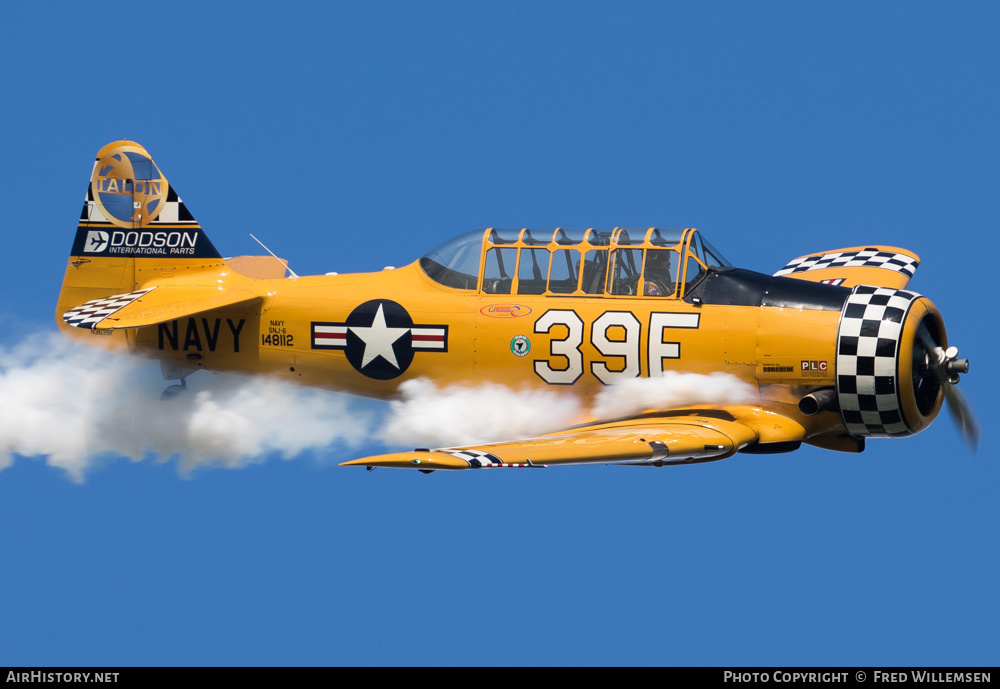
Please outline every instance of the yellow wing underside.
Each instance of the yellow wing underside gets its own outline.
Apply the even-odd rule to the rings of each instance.
[[[765,438],[769,443],[801,441],[805,434],[803,427],[787,417],[743,408],[731,408],[736,414],[724,410],[696,410],[653,413],[634,418],[593,424],[519,441],[436,449],[425,449],[367,457],[346,462],[342,466],[409,468],[422,471],[512,467],[535,467],[597,463],[643,464],[656,466],[703,462],[726,458],[737,451],[762,441],[761,425],[765,414],[769,430]]]

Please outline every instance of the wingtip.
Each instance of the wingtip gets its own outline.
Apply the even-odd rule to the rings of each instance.
[[[458,470],[471,468],[468,463],[449,454],[440,452],[413,451],[361,458],[341,463],[338,466],[379,467],[409,469],[414,469],[422,471],[435,470]]]

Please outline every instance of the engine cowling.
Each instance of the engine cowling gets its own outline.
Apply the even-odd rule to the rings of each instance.
[[[923,328],[937,347],[947,348],[947,340],[942,317],[932,302],[916,292],[862,285],[854,288],[843,309],[838,330],[836,368],[836,391],[842,419],[848,432],[854,437],[898,437],[916,434],[931,424],[940,411],[944,396],[942,383],[929,367],[930,354],[925,340],[917,333]]]

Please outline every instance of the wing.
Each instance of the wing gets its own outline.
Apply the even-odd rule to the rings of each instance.
[[[848,248],[802,256],[792,260],[773,275],[849,287],[861,284],[898,289],[904,289],[919,265],[919,257],[908,250],[885,246],[869,246]]]
[[[524,468],[593,463],[615,463],[659,466],[710,461],[727,458],[740,449],[781,448],[781,452],[795,448],[805,435],[805,429],[790,418],[755,408],[735,406],[722,409],[693,409],[651,413],[631,418],[590,424],[526,440],[440,449],[418,449],[413,451],[380,455],[344,462],[342,466],[410,468],[423,471],[510,467]]]
[[[63,318],[68,325],[89,329],[118,329],[148,326],[223,307],[250,302],[260,298],[244,289],[220,289],[207,284],[185,284],[179,279],[168,285],[158,285],[131,292],[88,301],[64,313]]]

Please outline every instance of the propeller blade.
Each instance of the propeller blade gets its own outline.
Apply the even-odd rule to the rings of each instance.
[[[925,324],[921,323],[917,332],[918,337],[926,349],[928,354],[928,364],[931,369],[939,379],[943,379],[941,372],[947,360],[947,352],[934,341],[927,329]]]
[[[970,406],[964,397],[954,386],[958,381],[958,374],[968,372],[968,360],[957,360],[958,350],[953,346],[945,350],[933,340],[925,325],[921,323],[916,335],[927,351],[927,365],[930,371],[941,383],[944,389],[946,403],[953,421],[967,445],[976,453],[980,438],[980,429]]]
[[[953,384],[946,382],[944,388],[947,405],[952,419],[966,443],[975,453],[978,449],[980,434],[980,429],[970,406],[962,394],[957,390]]]

